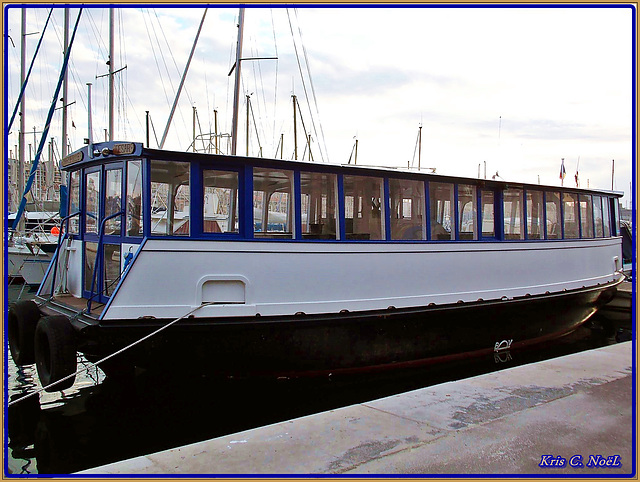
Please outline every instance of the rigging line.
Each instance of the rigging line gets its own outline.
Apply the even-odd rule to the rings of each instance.
[[[313,80],[310,69],[310,66],[306,49],[302,35],[302,32],[298,18],[298,9],[294,7],[294,11],[298,27],[299,36],[302,47],[304,57],[312,93],[314,103],[317,115],[318,115],[318,121],[320,125],[320,129],[322,133],[323,140],[324,142],[324,134],[321,122],[320,121],[320,116]],[[318,133],[315,124],[315,120],[312,114],[311,120],[315,135],[318,137]],[[324,162],[324,158],[322,155],[322,150],[320,150],[321,156]]]
[[[159,143],[159,142],[153,121],[151,116],[149,116],[150,123],[151,125],[155,140],[156,140],[156,144],[158,147]]]
[[[271,22],[272,26],[272,30],[274,42],[274,47],[276,60],[275,73],[275,82],[273,107],[273,136],[277,136],[280,137],[276,131],[277,100],[278,86],[279,60],[278,62],[279,55],[278,54],[277,39],[274,18],[273,13],[273,9],[270,9]],[[278,140],[278,146],[280,141]]]
[[[201,139],[203,147],[203,151],[206,152],[207,148],[206,144],[205,143],[204,136],[200,121],[200,119],[197,109],[196,112],[196,118]],[[196,138],[193,141],[195,147]]]
[[[6,129],[7,136],[15,117],[18,109],[22,98],[24,94],[31,72],[44,37],[45,32],[52,14],[53,12],[53,7],[49,12],[48,16],[41,35],[36,48],[29,68],[23,84],[20,91],[11,119]]]
[[[295,101],[298,108],[298,110],[300,114],[300,118],[305,136],[305,146],[309,143],[308,142],[308,134],[300,106],[300,105],[296,97]],[[304,157],[304,152],[302,158],[303,159]],[[305,151],[306,151],[306,147],[305,147]]]
[[[157,14],[157,9],[153,9],[158,20],[158,24],[163,37],[168,49],[169,49],[170,55],[174,65],[176,71],[180,76],[180,70],[178,66],[174,55],[171,49],[171,45],[166,36],[164,29],[160,23],[160,20]],[[186,94],[190,104],[193,105],[194,103],[189,93],[185,87],[185,94]],[[205,12],[207,9],[205,7]]]
[[[262,118],[262,116],[260,104],[260,100],[262,100],[263,108],[265,115],[267,110],[266,105],[266,100],[264,84],[260,62],[252,62],[253,66],[254,78],[255,83],[256,81],[256,91],[258,86],[257,79],[261,80],[260,81],[260,87],[263,95],[257,96],[258,100],[257,104],[258,108],[259,117]],[[255,47],[254,49],[256,59],[259,55],[258,50]],[[263,125],[261,127],[265,138],[266,136]],[[255,127],[257,135],[258,129],[257,124]],[[256,77],[256,68],[259,74]],[[255,123],[255,117],[254,119],[254,125]]]
[[[258,144],[259,152],[263,151],[262,150],[262,146],[260,140],[258,129],[256,122],[255,115],[253,108],[252,103],[249,103],[249,107],[252,117],[254,125],[254,128],[256,132],[256,136]]]
[[[289,13],[289,9],[287,9],[287,15],[289,22],[290,29],[293,41],[295,53],[296,53],[296,59],[298,66],[306,99],[308,100],[308,95],[307,88],[303,73],[297,46],[295,39],[295,35],[291,21],[291,17]],[[299,104],[296,100],[298,107],[302,117],[302,113]],[[306,134],[306,128],[305,130],[305,136]],[[304,121],[303,126],[304,128]]]
[[[153,41],[146,18],[143,12],[143,19],[145,24],[145,28],[153,54],[154,61],[158,72],[158,76],[161,83],[164,95],[168,105],[170,103],[165,85],[164,79],[156,53],[154,41]],[[153,24],[150,17],[148,22],[153,30]],[[146,13],[150,16],[148,9],[145,9]],[[155,35],[155,29],[154,32]]]
[[[172,108],[164,133],[161,140],[160,148],[163,148],[164,144],[166,140],[173,116],[178,103],[181,92],[183,88],[191,61],[194,53],[196,49],[197,43],[209,8],[205,8],[196,36],[181,79]]]
[[[92,34],[96,42],[98,53],[96,57],[95,70],[95,76],[99,75],[98,74],[98,66],[97,59],[101,57],[104,58],[108,56],[108,51],[107,47],[103,44],[103,36],[100,30],[97,26],[95,19],[93,17],[91,9],[89,9],[87,13],[88,21],[87,23],[90,28],[87,32],[88,34]]]

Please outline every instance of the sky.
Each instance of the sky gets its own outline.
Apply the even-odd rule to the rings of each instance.
[[[497,174],[506,181],[560,185],[559,172],[563,157],[567,174],[564,186],[575,186],[574,173],[579,170],[580,187],[611,189],[613,159],[615,163],[614,190],[625,191],[623,206],[628,207],[633,158],[633,12],[632,8],[592,7],[496,8],[459,6],[383,7],[270,8],[250,6],[246,9],[243,56],[264,58],[243,61],[238,154],[246,155],[246,95],[251,96],[249,156],[280,157],[280,136],[284,136],[283,157],[294,157],[292,94],[298,99],[298,158],[309,159],[302,132],[310,133],[312,161],[343,164],[353,160],[357,140],[357,164],[418,168],[417,138],[421,126],[421,168],[434,168],[438,174],[472,177]],[[114,69],[126,68],[116,74],[116,115],[114,139],[145,141],[145,111],[149,111],[152,125],[151,146],[156,148],[167,126],[170,110],[205,8],[167,7],[151,4],[116,9]],[[230,133],[234,75],[228,76],[235,59],[238,8],[209,8],[164,147],[177,150],[189,150],[193,139],[193,106],[197,113],[196,134],[214,132],[214,109],[218,118],[218,133]],[[92,116],[94,141],[104,140],[107,122],[108,9],[93,7],[84,9],[71,56],[68,99],[70,120],[69,141],[73,150],[81,147],[88,134],[87,83],[92,82]],[[63,8],[55,8],[27,89],[26,131],[42,131],[62,63]],[[20,49],[20,8],[5,8],[5,109],[12,113],[19,91]],[[47,18],[48,8],[28,8],[27,14],[27,67],[30,62]],[[61,113],[56,112],[49,133],[60,152]],[[18,126],[17,119],[8,137],[9,150],[16,149]],[[69,10],[72,29],[79,9]],[[30,133],[27,143],[39,143]]]

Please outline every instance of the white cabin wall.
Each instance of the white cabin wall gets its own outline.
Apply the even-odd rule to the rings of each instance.
[[[83,249],[83,242],[79,240],[73,240],[66,248],[68,255],[67,288],[72,295],[78,297],[82,296]]]
[[[234,301],[234,304],[219,304],[202,308],[194,316],[198,317],[213,316],[289,315],[297,313],[335,313],[345,309],[352,311],[423,306],[433,303],[438,304],[495,299],[574,289],[615,280],[613,257],[620,256],[620,240],[607,238],[572,242],[477,243],[399,244],[375,243],[330,243],[226,242],[155,240],[148,241],[104,314],[105,319],[121,319],[151,316],[166,318],[181,316],[205,301]],[[217,299],[216,285],[222,292]]]

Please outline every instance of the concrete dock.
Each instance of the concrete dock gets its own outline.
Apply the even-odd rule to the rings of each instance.
[[[434,386],[254,429],[83,471],[81,474],[120,476],[139,474],[265,475],[292,474],[306,475],[499,474],[558,476],[637,475],[636,388],[632,368],[636,343],[632,341]]]

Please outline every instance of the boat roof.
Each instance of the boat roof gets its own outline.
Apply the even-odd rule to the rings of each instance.
[[[589,189],[566,186],[561,187],[557,186],[536,184],[507,180],[484,179],[440,174],[401,167],[342,164],[316,163],[308,161],[213,154],[148,148],[137,142],[109,141],[111,142],[95,143],[91,146],[85,146],[62,159],[61,169],[69,171],[84,167],[109,163],[129,158],[146,157],[162,160],[179,160],[183,162],[199,162],[213,157],[224,162],[254,165],[260,167],[264,166],[321,171],[330,170],[372,175],[377,174],[397,177],[427,179],[438,182],[447,182],[466,183],[490,187],[510,188],[523,188],[535,190],[560,190],[564,191],[605,194],[609,196],[622,197],[624,192],[601,189]]]

